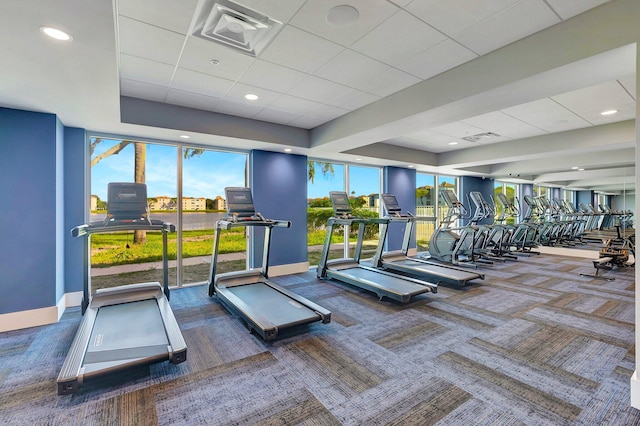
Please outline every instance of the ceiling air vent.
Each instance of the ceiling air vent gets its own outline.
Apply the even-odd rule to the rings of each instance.
[[[265,49],[282,27],[282,23],[260,13],[228,0],[200,0],[193,35],[208,40],[218,42],[248,55],[256,57]]]
[[[470,136],[460,138],[463,140],[471,142],[477,142],[483,140],[498,138],[502,137],[501,136],[495,133],[491,132],[484,132],[486,133],[482,133]]]

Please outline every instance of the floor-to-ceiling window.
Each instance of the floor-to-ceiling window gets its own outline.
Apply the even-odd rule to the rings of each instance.
[[[243,153],[233,153],[183,146],[179,144],[163,144],[114,138],[91,137],[91,149],[91,221],[100,220],[106,216],[107,188],[108,182],[137,182],[146,184],[150,217],[176,224],[177,232],[169,234],[170,286],[207,281],[211,258],[215,221],[225,214],[224,186],[245,186],[247,156]],[[161,281],[161,234],[157,232],[126,232],[98,234],[91,236],[91,275],[92,289],[138,282]],[[247,241],[243,232],[225,238],[220,248],[223,255],[221,264],[224,270],[245,269]]]
[[[438,192],[436,186],[436,178],[433,174],[416,173],[416,215],[419,217],[426,217],[435,218],[438,199]],[[415,231],[416,235],[417,247],[418,252],[427,251],[429,241],[435,229],[436,223],[435,221],[422,220],[417,222]]]
[[[310,265],[317,265],[326,235],[326,225],[333,212],[329,195],[329,191],[342,191],[347,192],[355,216],[378,217],[380,212],[379,197],[381,185],[381,168],[329,162],[317,160],[308,160],[308,230],[309,260]],[[339,258],[353,255],[357,227],[343,229],[339,226],[333,234],[329,259]],[[365,249],[362,254],[366,256],[376,247],[378,235],[378,227],[371,226],[366,229],[365,236]],[[344,239],[344,230],[350,237]]]

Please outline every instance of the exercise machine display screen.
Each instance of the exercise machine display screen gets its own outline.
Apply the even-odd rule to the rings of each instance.
[[[227,209],[229,214],[239,217],[250,217],[256,214],[252,198],[251,190],[250,188],[236,187],[238,188],[229,187],[225,188],[225,192],[227,203]]]

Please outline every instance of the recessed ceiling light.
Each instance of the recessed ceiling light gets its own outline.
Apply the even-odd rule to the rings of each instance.
[[[409,165],[406,167],[410,168],[414,168],[414,165]]]
[[[217,65],[221,62],[219,60],[215,59],[211,59],[210,62],[213,65]]]
[[[361,158],[357,158],[354,160],[358,161],[362,161],[362,159]]]
[[[190,136],[186,135],[180,135],[179,137],[183,139],[190,139]]]
[[[574,166],[570,169],[574,170],[578,170],[580,168],[576,166]]]
[[[456,145],[459,143],[455,141],[451,141],[453,142],[449,142],[448,144],[454,146],[452,145]]]
[[[612,115],[618,112],[618,110],[612,109],[610,110],[608,110],[601,112],[601,115],[605,116],[610,115]]]
[[[250,93],[245,95],[245,99],[252,101],[259,99],[259,98],[256,94],[252,94]]]
[[[57,40],[64,41],[70,41],[73,39],[70,35],[63,31],[52,27],[48,27],[44,26],[40,27],[40,31],[44,33],[46,35]]]
[[[290,148],[286,148],[285,147],[284,152],[292,152],[292,149]]]
[[[583,171],[586,169],[583,168],[579,168],[578,171]]]

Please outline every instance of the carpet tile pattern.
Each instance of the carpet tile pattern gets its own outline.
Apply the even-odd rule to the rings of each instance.
[[[640,411],[629,407],[629,379],[635,368],[635,285],[633,268],[605,272],[616,278],[608,282],[578,275],[594,272],[590,259],[545,254],[482,267],[486,278],[464,287],[440,286],[437,293],[426,293],[405,304],[378,298],[373,294],[339,282],[318,280],[313,272],[276,278],[272,280],[332,311],[331,324],[316,323],[269,343],[248,332],[243,323],[206,294],[205,285],[173,290],[170,302],[188,345],[188,361],[178,365],[162,363],[138,367],[85,383],[74,396],[57,396],[55,381],[80,321],[79,308],[69,308],[57,324],[0,334],[0,425],[476,425],[640,425]]]

